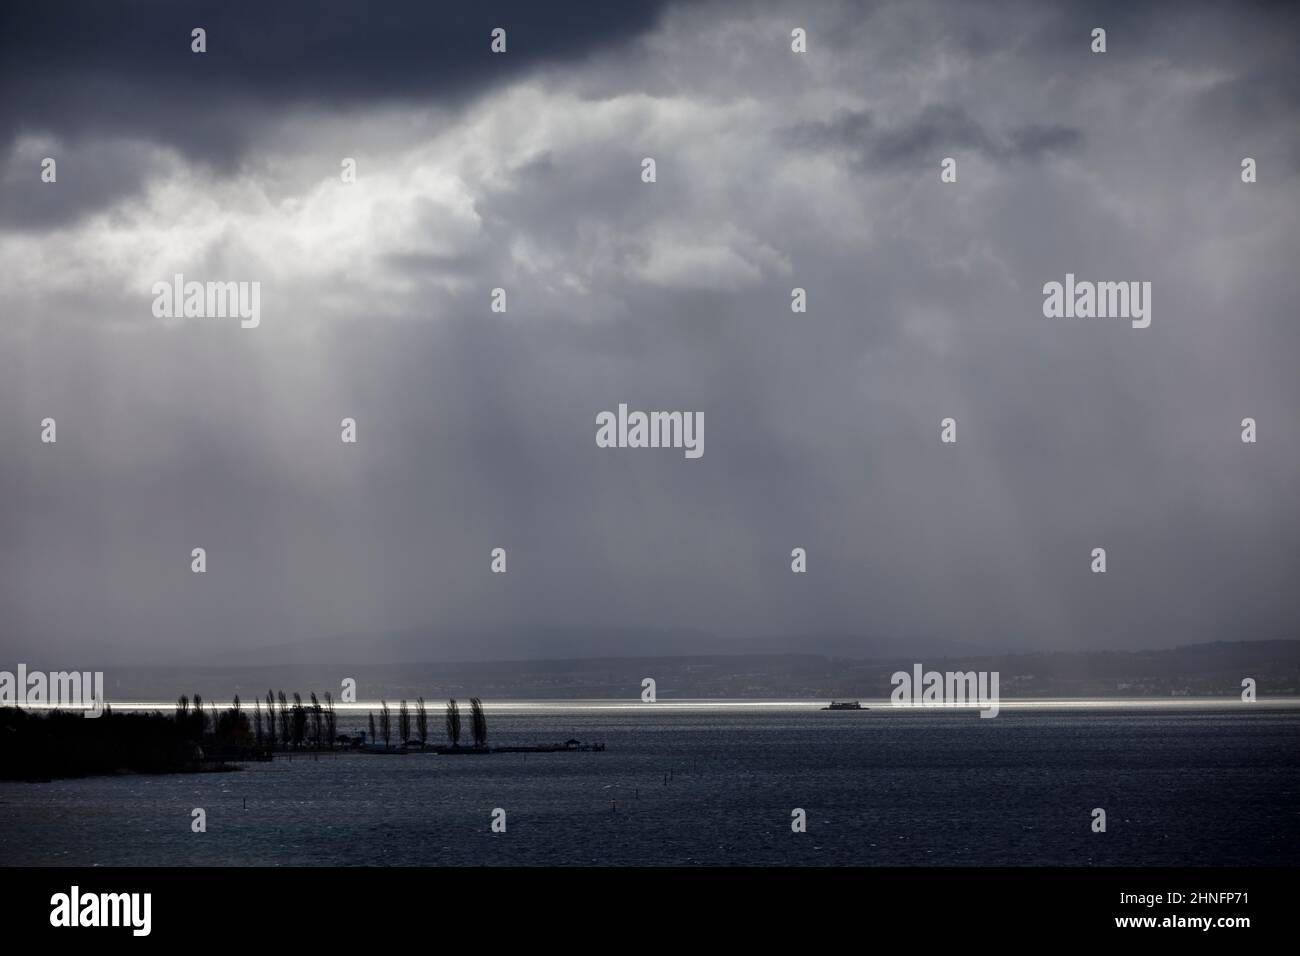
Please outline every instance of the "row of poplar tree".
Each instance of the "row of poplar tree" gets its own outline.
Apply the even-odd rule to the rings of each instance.
[[[396,722],[397,737],[399,746],[407,746],[418,741],[420,749],[424,749],[428,743],[429,730],[428,709],[423,696],[416,699],[414,714],[414,728],[416,736],[412,737],[412,714],[406,700],[401,701],[398,708]],[[385,749],[390,748],[393,731],[393,721],[390,707],[386,701],[381,701],[377,729],[375,713],[369,712],[369,739],[374,743],[382,738]],[[474,749],[486,748],[487,734],[486,720],[481,701],[477,696],[470,700],[471,711],[470,720]],[[459,748],[462,735],[462,723],[460,707],[456,699],[449,699],[446,705],[445,728],[448,739],[453,748]]]

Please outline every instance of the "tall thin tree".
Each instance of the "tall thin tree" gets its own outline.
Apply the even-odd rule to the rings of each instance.
[[[428,735],[428,716],[426,704],[422,696],[417,698],[416,711],[416,728],[422,751],[426,747]]]
[[[277,734],[275,701],[274,694],[269,688],[266,696],[267,710],[268,732],[269,744],[273,750],[277,740]]]
[[[299,692],[293,692],[294,703],[292,711],[293,725],[293,742],[295,749],[301,748],[306,738],[307,713]]]
[[[335,708],[331,693],[327,690],[324,694],[325,702],[325,718],[327,742],[331,750],[334,748],[337,728]]]
[[[485,716],[481,701],[478,697],[472,697],[471,702],[471,724],[475,747],[482,748],[486,746],[487,736],[487,728]]]
[[[310,692],[311,712],[311,724],[313,743],[315,748],[319,750],[321,746],[323,727],[323,711],[315,692]]]
[[[389,749],[391,734],[391,719],[390,710],[385,700],[381,700],[380,725],[380,733],[383,738],[385,750]]]
[[[446,706],[446,732],[453,747],[458,747],[461,734],[461,718],[458,704],[455,699],[450,699]]]
[[[292,737],[292,728],[290,718],[290,710],[285,692],[281,689],[278,693],[278,699],[280,723],[281,742],[286,749],[289,747]]]
[[[399,746],[405,746],[406,742],[410,739],[411,721],[407,701],[404,699],[400,702],[398,716],[398,726]]]

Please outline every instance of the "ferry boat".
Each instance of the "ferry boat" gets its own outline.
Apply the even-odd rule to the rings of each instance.
[[[833,701],[827,706],[822,708],[822,710],[865,710],[870,708],[863,708],[858,700],[851,701]]]

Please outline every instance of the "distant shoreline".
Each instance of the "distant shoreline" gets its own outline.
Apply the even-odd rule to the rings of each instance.
[[[822,710],[830,698],[783,699],[715,698],[666,699],[661,697],[655,703],[645,703],[637,699],[619,699],[601,698],[492,700],[490,710],[496,715],[562,713],[568,711],[641,711],[649,714],[653,712],[730,709],[785,709],[793,711]],[[1076,710],[1147,709],[1158,710],[1300,708],[1300,695],[1261,698],[1248,704],[1234,694],[1215,697],[1018,698],[1002,697],[999,705],[1005,710]],[[976,706],[958,707],[943,705],[895,705],[889,699],[858,696],[857,700],[872,713],[976,710]],[[175,707],[174,701],[119,701],[111,699],[107,701],[116,712],[167,712]],[[377,709],[381,702],[368,700],[352,703],[335,703],[339,713],[360,714]],[[26,709],[38,712],[57,709],[48,705],[25,705]],[[229,707],[230,701],[210,700],[211,707]]]

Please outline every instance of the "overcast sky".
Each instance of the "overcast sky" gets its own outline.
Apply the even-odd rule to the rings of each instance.
[[[93,656],[228,661],[232,648],[354,636],[358,647],[406,631],[434,658],[502,652],[471,635],[508,633],[511,656],[565,656],[569,633],[607,633],[611,655],[628,628],[739,639],[779,636],[795,651],[837,634],[862,652],[951,641],[1010,648],[1129,648],[1300,635],[1297,385],[1300,116],[1296,9],[1278,5],[965,3],[494,4],[164,3],[7,3],[0,14],[0,635],[5,657],[59,669]],[[703,412],[705,453],[597,448],[595,415],[618,407]],[[1066,277],[1152,282],[1152,323],[1043,317],[1043,285]],[[262,321],[154,318],[151,286],[180,272],[188,279],[260,281]],[[491,548],[507,548],[508,573],[489,573]],[[791,548],[807,548],[808,574],[791,573]],[[207,28],[207,54],[189,51],[193,26]],[[942,418],[957,419],[957,444],[939,442]],[[792,287],[807,289],[808,313],[790,312]],[[340,442],[341,418],[357,419],[357,444]],[[1107,574],[1090,573],[1092,548],[1107,549]],[[507,314],[489,311],[492,288],[507,289]],[[340,182],[342,157],[357,159],[357,183]],[[507,29],[507,54],[489,52],[495,26]],[[1258,443],[1239,440],[1245,416],[1258,420]],[[807,54],[790,51],[792,28],[807,29]],[[1257,160],[1258,183],[1241,183],[1240,161]],[[40,442],[43,418],[57,419],[57,444]],[[207,573],[190,572],[193,547],[207,549]],[[1089,51],[1096,26],[1108,29],[1106,54]],[[657,183],[641,182],[641,158],[657,160]],[[959,181],[940,182],[940,160],[951,156]],[[57,159],[57,183],[40,181],[45,156]]]

